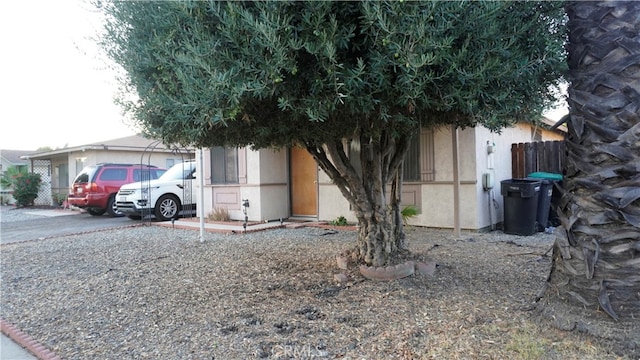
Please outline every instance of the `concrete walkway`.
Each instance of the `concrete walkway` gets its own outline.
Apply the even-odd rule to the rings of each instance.
[[[3,334],[0,338],[0,359],[7,360],[33,360],[38,359],[25,349],[16,343],[11,340],[10,338]]]
[[[239,233],[260,231],[285,227],[288,228],[294,228],[308,225],[313,223],[309,222],[272,221],[264,223],[252,222],[247,223],[246,230],[244,227],[242,222],[226,223],[204,223],[204,230],[208,232]],[[200,229],[200,223],[196,217],[192,220],[177,220],[173,222],[168,221],[164,222],[152,222],[152,224],[158,226],[197,230]]]

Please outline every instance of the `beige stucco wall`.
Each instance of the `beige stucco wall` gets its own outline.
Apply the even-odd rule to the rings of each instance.
[[[493,133],[483,127],[470,128],[459,130],[460,192],[460,220],[462,229],[486,229],[503,221],[503,200],[500,194],[500,181],[511,178],[511,144],[521,142],[531,142],[531,125],[519,123],[513,127],[502,130],[501,134]],[[445,127],[434,130],[434,155],[435,181],[420,184],[421,214],[409,220],[409,224],[413,225],[443,228],[453,228],[454,217],[453,166],[452,134],[450,128]],[[347,202],[325,174],[321,173],[319,184],[319,220],[332,221],[339,216],[345,216],[351,223],[356,221]],[[492,173],[494,181],[493,189],[485,191],[482,184],[483,173]],[[563,136],[554,132],[542,130],[543,141],[562,140]],[[494,152],[490,156],[487,149],[487,142],[492,145]]]
[[[324,221],[331,221],[336,219],[340,216],[346,217],[347,221],[352,223],[356,222],[356,218],[350,208],[349,204],[340,191],[337,186],[333,185],[324,172],[320,171],[318,193],[318,219]]]
[[[243,200],[249,200],[249,206],[247,210],[248,221],[269,221],[289,217],[289,211],[287,151],[266,149],[257,150],[243,149],[238,152],[239,160],[239,172],[246,175],[246,180],[239,184],[227,185],[211,185],[210,152],[205,149],[203,156],[205,167],[205,174],[204,199],[198,203],[203,204],[206,216],[212,212],[215,207],[223,207],[227,209],[232,220],[245,220],[242,205]]]
[[[460,192],[460,204],[461,228],[466,229],[487,229],[503,220],[503,202],[500,192],[500,181],[511,178],[511,144],[531,141],[531,125],[519,124],[511,128],[503,129],[500,135],[481,127],[459,130]],[[243,199],[249,199],[248,217],[250,221],[274,220],[290,217],[288,150],[277,151],[264,149],[257,151],[247,149],[245,153],[246,183],[232,186],[210,186],[210,169],[205,168],[205,196],[203,204],[207,215],[216,205],[215,199],[222,191],[227,199],[235,197],[236,205],[229,207],[231,219],[241,220],[245,217],[239,205]],[[411,225],[445,228],[452,228],[454,213],[452,132],[450,128],[445,127],[434,130],[434,159],[435,181],[418,184],[416,196],[421,200],[421,213],[410,221]],[[356,219],[347,201],[325,173],[318,169],[318,220],[331,221],[341,216],[354,223]],[[488,191],[483,189],[482,179],[483,173],[492,173],[495,187]],[[562,135],[543,130],[543,140],[562,140]],[[209,152],[205,151],[205,165],[210,164]],[[491,155],[487,150],[487,142],[495,149]],[[410,202],[411,193],[407,193],[403,202]]]
[[[484,127],[475,128],[479,144],[476,159],[478,166],[478,186],[476,190],[476,199],[478,219],[477,229],[491,228],[492,224],[497,224],[503,221],[504,215],[503,199],[501,193],[501,181],[511,179],[512,174],[511,161],[511,144],[532,141],[532,125],[524,123],[519,123],[512,127],[503,129],[501,134],[492,133]],[[485,172],[494,174],[494,188],[485,192],[482,186],[482,176]],[[542,130],[542,141],[564,140],[564,135],[552,131]],[[492,155],[488,155],[486,148],[487,141],[495,145],[495,151]]]
[[[478,140],[478,144],[476,156],[477,166],[477,177],[478,185],[474,196],[476,209],[477,218],[476,229],[489,228],[493,225],[500,223],[503,218],[503,213],[502,198],[500,194],[500,181],[511,178],[511,145],[515,142],[531,141],[531,130],[529,125],[523,124],[517,124],[516,126],[503,129],[501,134],[493,133],[483,127],[476,128],[476,135]],[[489,173],[493,176],[494,187],[489,190],[484,190],[482,184],[482,174]],[[487,141],[493,147],[494,151],[492,154],[488,154],[487,147]]]
[[[211,185],[211,158],[209,149],[203,149],[204,185],[203,192],[203,199],[200,198],[199,183],[197,181],[196,192],[197,206],[203,206],[204,213],[205,217],[209,217],[213,213],[216,208],[225,208],[229,213],[231,219],[240,220],[244,218],[241,205],[241,201],[242,197],[240,191],[240,184],[224,185]],[[243,158],[241,162],[246,168],[247,156],[247,152],[243,151],[237,155]]]
[[[453,159],[453,137],[450,127],[442,127],[434,130],[434,141],[435,181],[421,184],[422,206],[421,214],[410,220],[409,224],[433,227],[453,227],[454,212],[453,201],[454,196],[453,187],[454,174]],[[458,130],[458,137],[459,151],[458,155],[459,163],[459,179],[461,183],[460,194],[460,222],[462,228],[475,228],[476,211],[475,206],[476,167],[476,144],[475,131],[472,127],[462,130]]]
[[[287,218],[289,215],[289,210],[287,151],[284,149],[280,150],[262,149],[258,151],[247,151],[247,185],[241,187],[242,199],[248,199],[250,205],[248,209],[248,215],[251,220],[264,221],[276,220],[282,218]]]

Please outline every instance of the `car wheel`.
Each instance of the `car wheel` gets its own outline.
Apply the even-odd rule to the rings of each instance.
[[[87,209],[87,211],[90,215],[95,216],[101,216],[105,213],[105,209],[93,209],[89,208],[91,209]]]
[[[166,221],[177,217],[180,210],[180,202],[178,198],[173,195],[165,194],[159,198],[154,209],[154,213],[157,219],[161,221]]]
[[[107,208],[106,210],[110,217],[121,217],[125,215],[121,212],[119,210],[118,212],[115,200],[115,195],[111,195],[109,199],[107,204]]]
[[[128,218],[132,220],[141,220],[142,218],[142,216],[138,215],[128,215]]]

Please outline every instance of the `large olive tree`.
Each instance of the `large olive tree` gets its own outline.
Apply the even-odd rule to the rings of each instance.
[[[124,85],[138,96],[125,104],[149,135],[169,143],[200,146],[305,147],[349,202],[360,224],[356,253],[366,265],[384,265],[402,249],[404,234],[398,204],[398,186],[387,187],[397,179],[411,137],[419,128],[447,124],[462,127],[483,125],[495,131],[518,120],[536,118],[553,100],[549,91],[558,81],[564,65],[562,4],[555,2],[471,2],[467,1],[399,2],[315,1],[233,2],[195,1],[148,2],[121,1],[101,3],[107,19],[103,44],[110,57],[125,70]],[[344,140],[359,141],[361,173],[353,167],[344,146]]]

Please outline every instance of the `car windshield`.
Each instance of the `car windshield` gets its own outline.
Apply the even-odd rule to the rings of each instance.
[[[95,173],[97,168],[94,166],[88,166],[84,168],[83,168],[81,172],[77,175],[74,181],[74,184],[85,183],[89,183],[90,181],[93,177]]]
[[[176,164],[164,173],[159,179],[162,180],[176,180],[191,179],[193,171],[195,167],[194,163],[186,162],[184,163]]]

